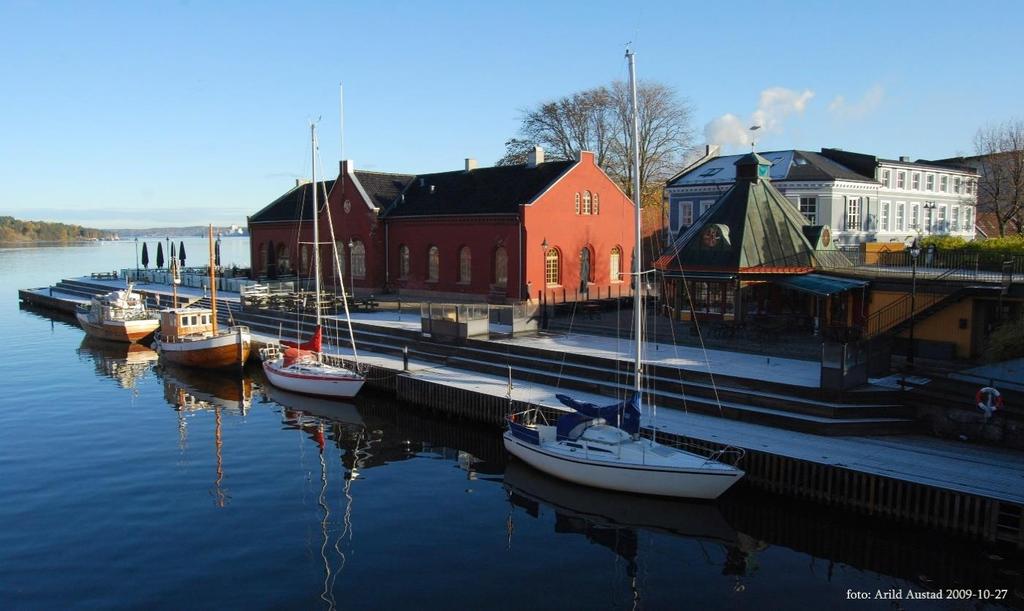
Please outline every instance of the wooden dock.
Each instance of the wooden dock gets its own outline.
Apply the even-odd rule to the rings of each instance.
[[[825,437],[796,430],[784,430],[752,423],[660,407],[656,430],[648,421],[643,434],[656,435],[659,441],[684,445],[711,453],[731,444],[747,451],[741,466],[748,473],[744,481],[751,487],[831,506],[841,507],[895,522],[914,524],[964,537],[1009,544],[1024,550],[1024,453],[917,436],[866,437],[862,436]],[[501,426],[506,413],[534,404],[553,411],[560,405],[553,394],[565,391],[565,386],[515,378],[510,395],[507,374],[499,375],[493,368],[503,371],[510,365],[492,360],[487,367],[466,367],[457,354],[467,346],[451,346],[452,350],[433,352],[418,349],[405,367],[401,353],[380,343],[381,351],[360,349],[360,361],[366,369],[368,385],[394,393],[398,398],[451,416]],[[68,295],[38,289],[18,292],[23,302],[66,311],[75,307]],[[599,402],[608,401],[608,389],[592,388],[598,392],[572,391],[581,399]],[[295,314],[278,317],[282,329],[294,325]],[[257,340],[272,340],[265,329]],[[347,360],[351,357],[339,350],[338,359]],[[763,382],[753,381],[752,387],[766,386]],[[412,343],[411,336],[399,340]]]

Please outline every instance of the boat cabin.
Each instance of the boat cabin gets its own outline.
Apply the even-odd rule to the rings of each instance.
[[[160,311],[160,330],[163,341],[173,342],[185,337],[208,336],[213,335],[213,316],[211,308],[184,308],[168,309]]]

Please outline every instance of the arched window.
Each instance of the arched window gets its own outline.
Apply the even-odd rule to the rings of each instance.
[[[556,286],[560,284],[560,252],[555,248],[550,248],[545,255],[545,281],[548,286]]]
[[[258,268],[260,274],[264,275],[267,273],[268,259],[268,245],[264,242],[259,243]]]
[[[494,256],[494,281],[497,286],[507,286],[507,274],[508,262],[507,253],[504,248],[500,246],[496,248]]]
[[[585,191],[583,195],[583,199],[582,212],[583,215],[589,215],[592,213],[591,204],[591,194],[589,191]]]
[[[427,281],[430,282],[438,282],[439,278],[439,270],[440,266],[439,255],[439,249],[435,246],[431,246],[428,251],[428,258]]]
[[[364,244],[359,239],[353,239],[350,256],[351,258],[352,273],[355,278],[365,278],[366,274],[366,256]]]
[[[621,256],[622,252],[620,247],[616,246],[611,250],[610,257],[610,282],[620,282],[622,278],[621,261]]]
[[[340,240],[335,242],[335,246],[337,254],[337,258],[340,269],[341,279],[343,282],[348,280],[346,273],[346,247],[344,242]],[[335,263],[332,257],[331,265],[331,269],[335,270]]]
[[[584,246],[580,252],[580,271],[579,275],[581,282],[581,291],[585,290],[587,283],[594,281],[593,259],[590,246]]]
[[[471,281],[471,252],[468,246],[463,246],[459,252],[459,271],[458,282],[465,284],[469,284]]]
[[[290,255],[289,250],[285,244],[278,245],[277,254],[278,272],[284,274],[290,273],[291,269],[290,260]]]
[[[599,194],[595,192],[593,195],[592,211],[594,215],[599,215],[599,209],[600,203]]]
[[[408,279],[410,268],[410,255],[409,248],[404,244],[399,247],[399,275],[400,279]]]
[[[581,197],[579,192],[575,192],[575,214],[579,215],[581,212]]]

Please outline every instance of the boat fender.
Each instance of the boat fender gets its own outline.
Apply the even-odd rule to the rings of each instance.
[[[983,387],[976,392],[975,400],[978,408],[985,412],[985,417],[990,418],[994,412],[1003,407],[1003,400],[999,391],[992,387]]]

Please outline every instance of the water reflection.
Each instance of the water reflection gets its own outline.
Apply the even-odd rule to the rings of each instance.
[[[155,351],[143,345],[111,342],[85,336],[76,351],[80,357],[93,361],[97,373],[115,380],[122,389],[135,389],[142,377],[152,368],[158,357]]]
[[[541,507],[546,507],[555,512],[554,533],[582,535],[589,541],[608,549],[627,562],[627,572],[634,603],[639,606],[641,595],[638,579],[640,554],[639,533],[646,531],[695,540],[704,545],[719,546],[723,553],[714,555],[706,551],[704,556],[710,563],[715,555],[721,557],[721,574],[733,577],[735,591],[743,591],[742,577],[746,575],[751,554],[764,549],[766,545],[734,529],[715,504],[624,494],[577,485],[550,477],[517,460],[513,460],[505,467],[504,484],[511,507],[521,509],[535,520],[541,518]],[[511,548],[514,529],[514,511],[509,514],[507,524],[508,544]]]

